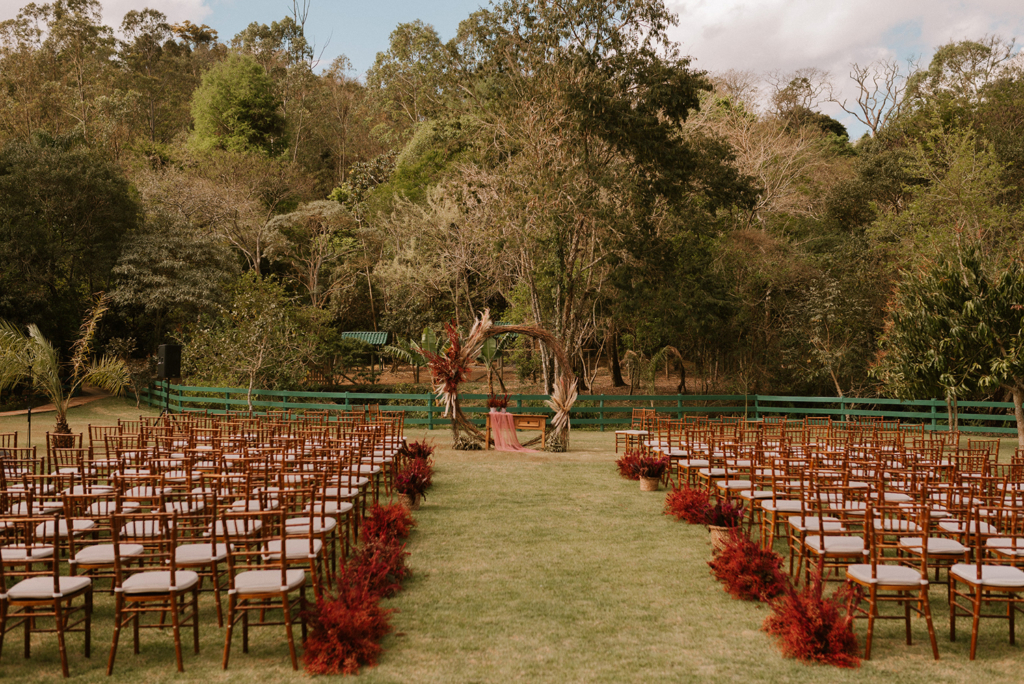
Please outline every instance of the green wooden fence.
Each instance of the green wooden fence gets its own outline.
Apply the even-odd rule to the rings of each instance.
[[[677,418],[689,414],[767,419],[785,417],[802,419],[806,416],[830,416],[841,421],[867,417],[923,423],[928,430],[948,430],[945,401],[934,399],[905,401],[896,399],[815,397],[757,395],[581,395],[571,411],[573,426],[604,430],[630,423],[633,408],[653,408],[660,414]],[[255,411],[290,409],[335,409],[368,404],[378,404],[392,411],[406,411],[406,425],[445,428],[449,421],[442,417],[443,409],[432,394],[408,394],[255,390],[252,405]],[[248,409],[247,390],[243,388],[194,387],[159,382],[142,394],[143,401],[157,408],[166,408],[173,412],[204,410],[215,412]],[[957,406],[961,432],[1016,433],[1012,404],[999,402],[963,402]],[[547,395],[512,395],[509,410],[515,413],[552,414],[544,404]],[[463,393],[460,397],[464,412],[478,425],[482,425],[488,395]]]

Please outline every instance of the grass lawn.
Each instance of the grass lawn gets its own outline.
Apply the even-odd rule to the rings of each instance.
[[[435,485],[417,516],[419,523],[409,542],[412,577],[401,594],[385,604],[397,610],[379,667],[363,670],[362,682],[628,682],[681,681],[860,682],[871,681],[930,682],[1019,681],[1024,646],[1009,647],[1003,621],[984,622],[978,660],[968,661],[970,622],[960,619],[958,643],[950,644],[944,586],[932,590],[933,612],[942,660],[932,662],[923,621],[915,620],[913,647],[903,644],[901,622],[878,625],[873,659],[856,671],[812,666],[781,658],[770,637],[758,629],[767,613],[765,605],[732,600],[709,575],[710,544],[705,530],[661,515],[664,493],[640,493],[638,484],[616,477],[612,432],[575,432],[569,454],[521,454],[450,451],[448,431],[410,432],[410,437],[426,436],[437,444]],[[224,632],[217,628],[208,594],[200,597],[203,615],[201,655],[184,655],[188,681],[294,681],[308,677],[290,672],[282,627],[256,630],[249,656],[242,653],[237,632],[229,671],[219,669]],[[130,635],[122,635],[113,681],[182,681],[175,671],[170,635],[151,631],[142,634],[142,655],[132,655]],[[0,664],[0,681],[51,681],[60,677],[56,643],[52,634],[35,638],[32,661],[20,658],[20,634],[10,634]],[[80,635],[69,638],[69,661],[75,680],[108,682],[104,670],[110,642],[113,602],[103,593],[97,598],[92,659],[82,658]],[[84,425],[78,411],[97,424],[139,414],[131,405],[106,400],[71,412],[74,429]],[[0,431],[11,430],[11,418],[0,419]]]

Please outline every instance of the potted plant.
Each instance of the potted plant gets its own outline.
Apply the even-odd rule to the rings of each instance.
[[[668,457],[658,457],[648,454],[639,456],[636,462],[636,472],[640,480],[640,487],[641,491],[658,491],[660,481],[667,471],[669,466],[669,461]]]
[[[707,509],[705,525],[709,530],[712,546],[716,552],[724,548],[728,541],[730,535],[742,522],[744,509],[742,505],[737,506],[724,499],[720,499],[715,505]]]
[[[421,469],[411,466],[402,470],[396,475],[394,488],[398,495],[399,502],[410,510],[418,510],[420,503],[420,499],[425,497],[425,492],[429,485]]]
[[[505,411],[509,403],[509,396],[511,395],[506,394],[502,396],[490,394],[487,400],[487,405],[491,412]]]

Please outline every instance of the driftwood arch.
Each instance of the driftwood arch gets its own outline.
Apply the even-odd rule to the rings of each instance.
[[[549,451],[567,451],[569,444],[570,410],[577,398],[577,381],[571,370],[571,363],[557,339],[549,332],[538,326],[522,325],[494,325],[487,309],[476,319],[465,341],[453,326],[447,324],[445,329],[449,339],[448,347],[440,355],[424,349],[419,350],[428,361],[436,396],[445,407],[444,417],[451,418],[453,445],[456,449],[478,448],[485,438],[482,432],[467,419],[460,406],[458,387],[465,379],[471,365],[480,354],[484,343],[488,338],[507,333],[522,334],[538,340],[546,345],[556,360],[561,371],[550,399],[544,403],[556,413],[551,422],[553,429],[546,445]]]

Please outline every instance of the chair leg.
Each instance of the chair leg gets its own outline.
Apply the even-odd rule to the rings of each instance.
[[[979,627],[981,606],[982,604],[982,588],[980,584],[975,588],[974,597],[972,631],[970,654],[970,660],[974,660],[976,655],[976,651]]]
[[[192,618],[194,654],[199,655],[199,634],[198,611],[198,586],[194,586],[192,592]]]
[[[222,669],[226,670],[228,665],[232,636],[233,627],[235,620],[235,596],[229,592],[228,601],[228,608],[227,625],[224,650],[222,664]]]
[[[57,635],[60,656],[63,675],[66,679],[70,676],[68,667],[64,628],[65,624],[62,602],[59,598],[54,600],[55,624],[55,628]]]
[[[877,600],[877,590],[876,585],[872,585],[870,591],[867,634],[865,644],[865,660],[870,660],[871,649],[873,637],[873,631],[875,619],[878,613]]]
[[[93,606],[93,587],[90,585],[85,594],[84,639],[84,654],[86,658],[91,658],[91,630]]]
[[[937,641],[930,609],[930,601],[928,597],[928,587],[922,588],[920,600],[923,605],[923,610],[929,635],[930,643],[934,659],[939,661],[939,654],[937,646]]]
[[[180,632],[179,595],[173,592],[170,597],[170,603],[176,662],[178,672],[184,672],[183,662],[181,648]]]
[[[112,641],[112,646],[108,660],[107,675],[110,676],[112,672],[118,645],[119,636],[123,622],[123,617],[122,613],[123,607],[123,599],[121,593],[116,594],[114,630]]]
[[[294,641],[290,608],[290,601],[288,596],[284,593],[283,600],[283,611],[290,656],[294,672],[298,670],[297,657]]]

